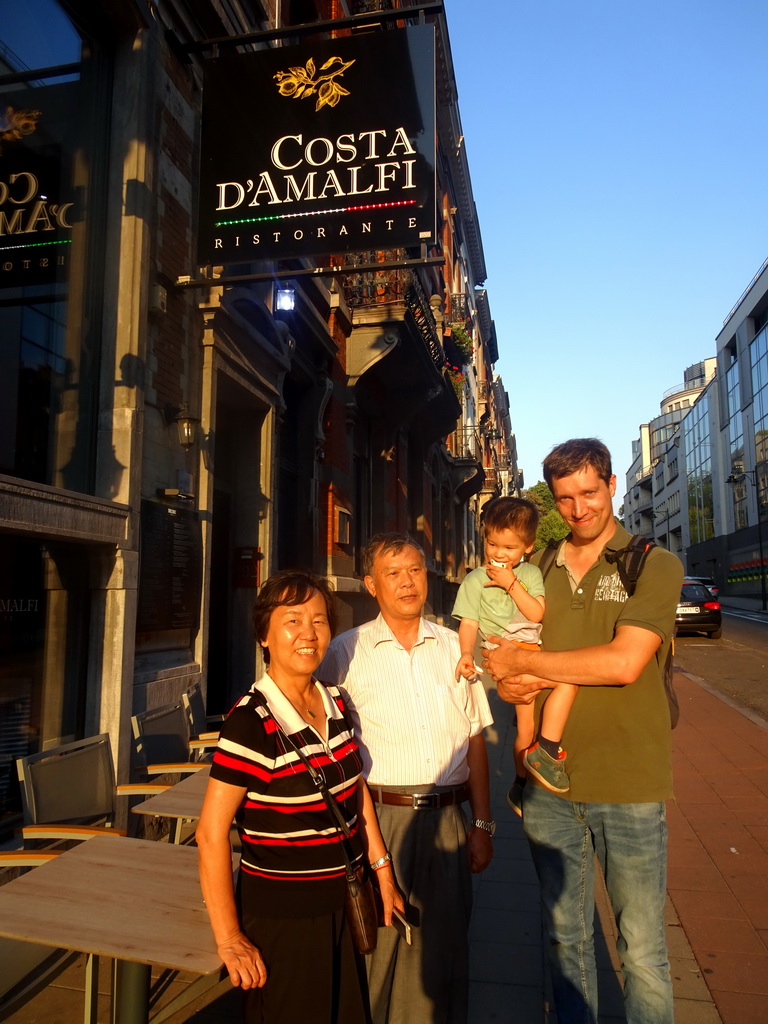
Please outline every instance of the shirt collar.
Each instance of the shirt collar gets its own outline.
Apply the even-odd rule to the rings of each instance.
[[[270,711],[284,732],[288,734],[294,734],[307,728],[308,724],[302,717],[268,674],[264,674],[258,681],[253,684],[252,690],[257,690],[266,698]],[[342,715],[326,687],[315,680],[315,687],[319,691],[324,707],[326,718],[340,719]]]
[[[601,553],[601,557],[608,551],[617,551],[626,547],[630,540],[632,535],[627,532],[618,520],[614,519],[615,525],[615,531],[611,538],[605,545]],[[555,564],[560,567],[565,565],[565,545],[568,538],[565,538],[560,544],[556,555]]]
[[[372,621],[369,632],[369,637],[373,648],[383,642],[392,642],[402,647],[380,612],[376,619]],[[425,638],[435,638],[437,633],[431,622],[422,616],[419,620],[419,630],[417,639],[414,644],[415,646],[424,642]]]

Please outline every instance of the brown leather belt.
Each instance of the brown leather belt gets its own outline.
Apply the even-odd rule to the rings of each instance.
[[[470,798],[467,787],[458,787],[454,789],[441,792],[408,794],[388,791],[375,786],[368,786],[374,802],[387,805],[412,807],[414,809],[437,809],[448,806],[462,803]]]

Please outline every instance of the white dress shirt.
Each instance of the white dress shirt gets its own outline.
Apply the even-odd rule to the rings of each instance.
[[[468,777],[467,752],[469,740],[493,722],[484,688],[480,681],[454,680],[456,667],[461,655],[457,632],[421,618],[418,639],[410,651],[404,650],[381,616],[334,639],[316,675],[320,680],[338,685],[348,699],[363,760],[365,778],[373,785],[410,787],[424,785],[455,786],[465,783]]]

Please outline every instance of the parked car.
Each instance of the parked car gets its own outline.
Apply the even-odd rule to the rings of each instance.
[[[680,601],[677,607],[675,623],[677,632],[685,631],[704,632],[714,639],[720,639],[722,635],[721,604],[715,600],[707,587],[697,582],[690,582],[687,578],[683,583]]]
[[[715,599],[719,599],[719,588],[713,579],[708,577],[686,576],[684,582],[696,583],[705,586],[710,592]]]

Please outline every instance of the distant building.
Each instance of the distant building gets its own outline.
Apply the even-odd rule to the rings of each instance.
[[[759,600],[765,607],[768,536],[768,261],[765,262],[730,312],[717,338],[717,381],[703,393],[682,425],[688,483],[690,536],[687,546],[687,563],[690,574],[714,576],[724,594],[736,599]]]
[[[627,529],[634,533],[652,537],[661,545],[682,557],[684,549],[685,490],[686,482],[679,450],[679,429],[682,421],[715,373],[716,359],[708,358],[685,369],[682,385],[677,385],[665,391],[660,404],[660,414],[648,423],[640,425],[640,436],[633,444],[633,462],[626,476],[626,491],[624,499],[624,519]]]

